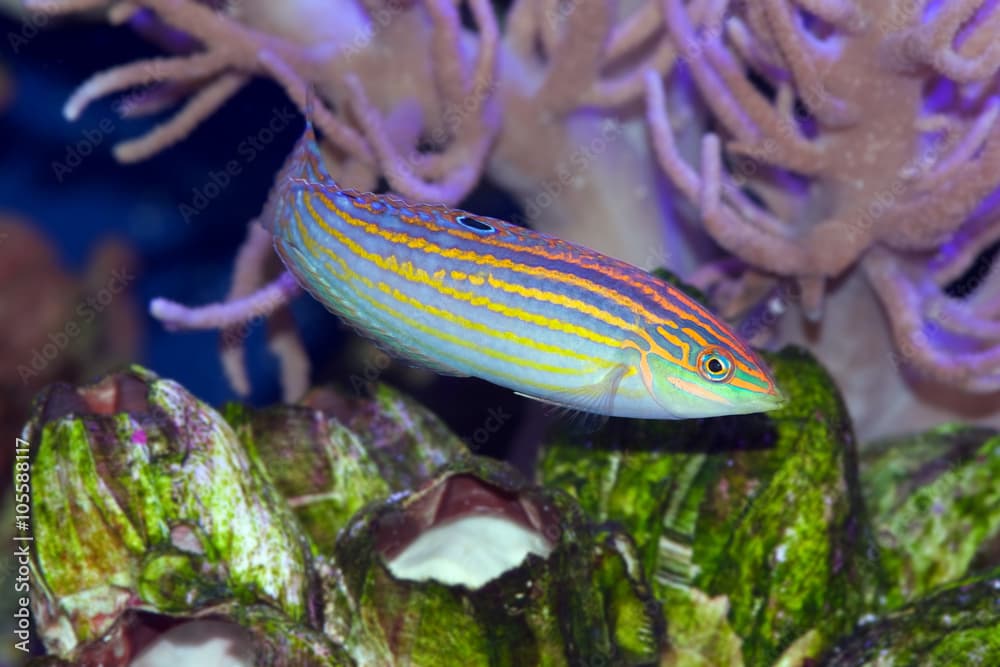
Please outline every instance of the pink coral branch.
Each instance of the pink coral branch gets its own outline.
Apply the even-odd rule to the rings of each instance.
[[[264,268],[270,254],[272,238],[269,232],[260,225],[252,223],[248,227],[247,238],[238,250],[231,279],[231,286],[224,303],[231,303],[250,296],[256,292],[264,282]],[[221,356],[224,373],[229,381],[230,385],[239,396],[247,396],[250,391],[250,382],[246,371],[244,337],[240,332],[240,327],[246,323],[240,321],[240,326],[223,328],[220,337]]]
[[[606,108],[624,106],[642,97],[644,89],[643,77],[645,71],[651,70],[663,76],[671,70],[677,58],[676,50],[671,42],[662,38],[651,53],[637,64],[626,71],[614,77],[601,77],[594,81],[589,89],[580,96],[580,105]]]
[[[374,155],[370,146],[357,131],[335,116],[321,100],[315,100],[309,110],[313,121],[328,142],[332,143],[349,155],[367,162],[374,162]],[[260,52],[257,57],[263,69],[277,81],[300,110],[306,110],[309,86],[306,80],[298,75],[287,63],[275,54],[265,50]]]
[[[825,163],[823,150],[802,136],[794,119],[778,114],[767,99],[748,81],[744,70],[722,44],[718,33],[709,33],[700,37],[696,34],[686,11],[679,0],[663,0],[665,17],[673,38],[705,100],[715,114],[736,139],[740,151],[750,154],[766,153],[770,163],[806,174],[818,173]]]
[[[466,86],[469,76],[465,59],[461,57],[460,20],[455,5],[445,0],[429,0],[426,4],[434,33],[434,38],[430,45],[434,76],[441,96],[447,103],[460,103],[471,92]]]
[[[504,45],[511,54],[526,62],[534,60],[537,31],[537,17],[535,0],[515,0],[508,12],[506,18],[506,30],[504,34]]]
[[[921,296],[916,288],[903,272],[897,260],[885,249],[873,248],[861,262],[866,275],[884,307],[898,348],[903,359],[930,376],[973,392],[991,392],[1000,389],[1000,346],[981,352],[959,352],[948,354],[941,352],[926,330]]]
[[[627,18],[622,25],[612,29],[603,58],[602,70],[612,66],[619,61],[629,62],[624,69],[611,76],[597,75],[580,100],[580,105],[607,108],[624,106],[643,99],[645,87],[644,81],[645,73],[651,70],[665,77],[673,68],[678,59],[678,50],[667,34],[662,19],[662,0],[651,0]],[[686,8],[692,21],[699,23],[708,21],[713,0],[693,0]],[[644,53],[638,53],[640,45],[652,39],[652,46]]]
[[[1000,25],[999,13],[993,7],[991,15],[974,29],[973,37],[966,41],[977,49],[968,55],[956,51],[954,45],[964,25],[988,4],[983,0],[954,0],[940,5],[934,20],[916,29],[915,40],[920,49],[919,55],[924,62],[949,78],[962,83],[970,83],[993,76],[1000,67],[1000,40],[996,40],[996,31]]]
[[[128,159],[146,157],[186,135],[192,127],[218,108],[239,86],[237,77],[252,74],[263,69],[284,85],[300,109],[304,108],[307,84],[295,71],[309,71],[312,63],[302,54],[302,50],[276,37],[247,28],[211,8],[189,0],[142,0],[136,3],[154,10],[163,24],[186,32],[209,47],[206,51],[187,56],[150,59],[111,69],[95,76],[83,84],[67,103],[64,114],[71,119],[76,118],[86,105],[98,97],[134,86],[166,81],[195,81],[213,76],[226,69],[238,71],[210,85],[170,122],[158,128],[153,134],[121,148],[120,155]],[[352,129],[337,119],[326,109],[318,105],[315,120],[327,139],[349,154],[370,162],[372,155],[363,139]],[[76,8],[72,4],[55,6],[37,2],[38,8],[47,7],[54,11],[68,11]]]
[[[674,143],[664,100],[662,85],[654,73],[650,72],[646,76],[647,118],[657,159],[674,184],[682,191],[688,200],[699,203],[705,228],[722,247],[752,264],[782,275],[819,274],[827,270],[822,261],[793,240],[772,235],[762,234],[760,229],[748,223],[721,200],[721,169],[719,139],[713,135],[707,135],[703,142],[702,155],[703,172],[700,176],[684,162]]]
[[[580,100],[598,76],[603,59],[605,46],[611,29],[612,11],[608,0],[579,0],[571,9],[561,32],[561,37],[550,56],[549,66],[544,79],[535,97],[536,107],[550,113],[560,115],[577,108]]]
[[[841,29],[849,31],[856,29],[862,25],[863,19],[860,11],[856,4],[850,0],[795,0],[797,4],[826,22]]]
[[[617,60],[638,49],[650,40],[659,32],[663,30],[662,11],[659,0],[646,0],[641,6],[613,28],[609,35],[605,52],[605,57],[609,63]]]
[[[560,40],[560,7],[565,0],[532,0],[533,9],[535,16],[535,27],[537,31],[536,36],[540,46],[547,58],[557,51]],[[570,11],[575,11],[574,6],[568,2],[564,3],[570,7]],[[588,0],[580,0],[585,2]]]
[[[255,318],[267,316],[299,294],[301,290],[290,273],[284,272],[276,280],[247,297],[230,302],[215,303],[193,308],[162,298],[152,299],[149,309],[150,314],[169,328],[182,330],[201,329],[223,329],[240,325]]]
[[[284,307],[268,320],[268,349],[279,361],[280,382],[283,392],[283,402],[294,403],[305,395],[310,385],[310,362],[305,348],[288,308]]]
[[[110,8],[108,0],[23,0],[23,4],[26,10],[36,12],[56,13],[87,12],[106,8],[113,9],[119,3],[112,3]]]
[[[753,85],[747,78],[743,69],[718,39],[710,39],[706,45],[707,60],[714,68],[734,99],[753,124],[755,137],[749,139],[738,137],[741,152],[747,153],[762,152],[768,154],[768,162],[804,174],[817,174],[824,168],[826,161],[822,147],[811,142],[802,135],[797,122],[789,113],[779,113],[772,105]]]
[[[152,85],[146,89],[132,93],[118,105],[118,112],[122,118],[136,118],[152,115],[169,109],[192,95],[204,82],[200,80],[182,83],[172,82]]]
[[[446,179],[436,183],[423,182],[391,142],[382,116],[369,99],[359,79],[353,75],[349,75],[346,80],[358,121],[367,136],[390,185],[396,192],[416,201],[443,202],[458,202],[477,182],[486,150],[484,146],[480,146],[476,153],[480,160],[473,160],[471,164],[454,172]]]
[[[457,13],[454,6],[442,0],[434,0],[428,5],[435,37],[432,58],[440,97],[447,110],[462,110],[458,122],[449,128],[452,134],[446,150],[438,154],[423,154],[405,158],[395,143],[383,115],[369,98],[361,79],[349,73],[345,80],[357,121],[371,145],[374,154],[392,188],[410,199],[455,203],[469,192],[478,180],[499,126],[492,104],[494,94],[499,33],[491,7],[486,0],[472,0],[471,6],[480,31],[479,50],[471,74],[464,65]]]
[[[196,92],[182,109],[167,122],[159,125],[142,137],[121,142],[113,148],[115,158],[124,163],[136,162],[147,158],[161,150],[184,139],[205,119],[213,113],[227,101],[250,79],[247,75],[230,73],[222,75]]]
[[[971,124],[963,137],[953,142],[953,146],[948,154],[938,159],[934,166],[916,182],[917,187],[931,187],[933,183],[938,183],[952,176],[956,169],[973,160],[976,154],[982,149],[1000,118],[1000,98],[994,98],[987,103],[986,107]]]
[[[831,127],[840,127],[857,123],[858,111],[845,101],[834,96],[825,88],[824,81],[817,64],[825,60],[819,50],[810,46],[810,38],[796,21],[795,9],[789,4],[791,0],[761,0],[765,13],[772,26],[772,34],[795,80],[803,91],[817,93],[805,96],[805,102],[815,116]]]
[[[991,315],[976,308],[969,303],[955,300],[942,296],[928,301],[925,311],[928,322],[936,324],[953,333],[981,341],[994,343],[1000,341],[1000,322],[990,319]]]
[[[699,38],[691,21],[690,16],[680,0],[662,0],[665,22],[675,45],[708,104],[712,105],[713,111],[724,125],[736,138],[750,142],[756,139],[758,135],[757,127],[737,102],[735,95],[728,90],[719,76],[704,60],[704,40]]]
[[[943,286],[959,278],[981,253],[994,244],[1000,241],[1000,214],[995,213],[991,216],[980,220],[974,220],[960,228],[949,242],[942,247],[932,263],[933,278],[937,284]]]
[[[726,35],[738,56],[750,67],[758,71],[764,71],[777,72],[783,70],[779,55],[771,49],[767,49],[741,18],[733,16],[726,24]]]
[[[93,101],[115,92],[138,86],[170,80],[196,80],[215,75],[224,69],[228,64],[223,54],[218,52],[204,52],[189,56],[168,58],[156,58],[132,63],[110,69],[95,75],[80,85],[67,101],[62,114],[70,121],[78,119],[83,110]]]
[[[947,177],[935,182],[932,190],[920,193],[902,202],[891,210],[879,224],[878,238],[891,247],[903,250],[933,250],[942,244],[971,215],[982,200],[1000,185],[1000,126],[994,126],[985,143],[981,148],[978,158],[949,168]]]
[[[470,4],[479,30],[480,44],[471,75],[464,69],[445,69],[446,74],[436,74],[444,94],[445,116],[451,136],[449,145],[444,152],[417,155],[410,168],[426,180],[439,180],[447,178],[449,173],[465,170],[471,156],[478,165],[476,175],[482,172],[488,151],[499,130],[499,121],[494,107],[497,85],[497,62],[499,46],[499,31],[496,19],[488,0],[471,0]],[[444,61],[464,61],[457,25],[458,17],[453,7],[434,1],[435,11],[452,15],[451,19],[440,17],[442,40],[450,40],[448,49],[441,48],[435,49],[435,58]]]

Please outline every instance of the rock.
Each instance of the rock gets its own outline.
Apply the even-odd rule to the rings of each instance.
[[[382,476],[393,491],[416,488],[442,466],[468,453],[467,447],[438,417],[411,398],[385,384],[377,384],[374,389],[374,399],[348,398],[328,388],[315,389],[302,400],[303,404],[336,416],[365,443]]]
[[[1000,664],[1000,569],[996,569],[987,575],[945,586],[914,602],[908,604],[884,618],[868,622],[853,635],[833,648],[820,664],[824,667],[883,667],[910,665],[925,667],[991,667]]]
[[[338,533],[358,509],[367,503],[381,499],[389,494],[389,487],[359,436],[335,417],[310,407],[281,405],[253,411],[241,405],[232,404],[226,407],[226,417],[249,452],[259,460],[277,489],[286,499],[315,545],[333,545]]]
[[[420,489],[395,495],[383,504],[363,509],[342,534],[336,546],[336,560],[342,568],[343,584],[340,609],[326,611],[328,618],[349,619],[352,625],[327,632],[347,636],[348,651],[359,656],[360,646],[386,664],[443,665],[633,665],[654,663],[661,651],[663,632],[660,608],[647,586],[631,539],[615,528],[592,525],[568,495],[528,484],[513,468],[489,459],[472,457],[450,464]]]
[[[916,599],[943,584],[984,572],[1000,565],[1000,452],[1000,434],[991,429],[946,425],[919,435],[882,441],[868,446],[862,460],[862,479],[866,500],[894,584],[887,598],[888,608]]]
[[[247,454],[223,417],[176,385],[136,366],[79,390],[58,384],[41,394],[25,433],[34,449],[32,509],[35,535],[33,605],[38,632],[48,650],[72,661],[87,652],[90,641],[116,647],[101,638],[129,636],[125,613],[190,615],[209,605],[230,600],[271,605],[293,623],[319,624],[320,602],[311,545],[285,501],[270,484],[259,462]]]
[[[830,377],[805,351],[787,348],[767,358],[790,402],[785,408],[767,414],[676,422],[614,420],[583,447],[571,436],[558,436],[543,449],[538,476],[546,485],[570,490],[594,519],[618,521],[635,538],[640,558],[666,611],[670,642],[677,652],[701,650],[703,628],[688,623],[687,614],[705,616],[723,639],[700,658],[708,664],[736,654],[734,637],[742,639],[742,659],[749,665],[771,665],[790,644],[815,628],[825,641],[812,641],[816,654],[842,633],[850,632],[857,618],[871,608],[884,584],[878,554],[864,515],[857,478],[856,455],[849,419]],[[719,608],[728,605],[728,614],[719,615]]]

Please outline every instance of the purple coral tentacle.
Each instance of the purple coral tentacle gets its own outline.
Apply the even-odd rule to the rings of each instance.
[[[162,321],[168,328],[181,330],[200,329],[222,329],[240,325],[255,318],[267,316],[299,294],[301,290],[294,278],[288,272],[284,272],[278,278],[249,296],[232,302],[215,303],[197,307],[190,307],[162,298],[152,299],[149,308],[150,314],[155,318]]]

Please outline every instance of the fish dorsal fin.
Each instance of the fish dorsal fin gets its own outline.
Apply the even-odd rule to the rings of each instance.
[[[276,220],[282,215],[285,203],[296,188],[311,185],[326,191],[340,189],[325,166],[311,118],[315,94],[310,86],[307,93],[305,117],[305,129],[279,171],[259,219],[262,225],[273,233]]]
[[[321,150],[316,136],[312,119],[316,95],[314,89],[310,86],[307,91],[305,115],[305,127],[302,135],[295,145],[288,163],[289,169],[288,173],[284,174],[285,178],[328,187],[334,189],[339,189],[337,184],[325,166]]]

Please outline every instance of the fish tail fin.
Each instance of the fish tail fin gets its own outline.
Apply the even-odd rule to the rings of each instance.
[[[282,204],[292,192],[296,185],[306,184],[323,186],[335,190],[340,188],[325,166],[312,120],[317,96],[313,86],[309,86],[306,93],[305,116],[305,127],[302,135],[296,143],[291,153],[278,173],[260,218],[261,224],[273,234],[283,211]]]

